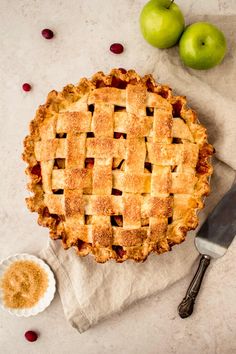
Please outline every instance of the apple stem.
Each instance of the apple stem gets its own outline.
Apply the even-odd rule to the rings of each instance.
[[[171,2],[168,8],[169,9],[171,5],[174,1],[175,0],[171,0]]]

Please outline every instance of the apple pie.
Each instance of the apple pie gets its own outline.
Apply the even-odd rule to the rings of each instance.
[[[28,164],[26,171],[30,180],[28,187],[33,194],[26,201],[30,210],[39,214],[38,221],[40,225],[49,227],[51,239],[61,239],[65,250],[73,246],[81,257],[93,253],[97,262],[103,263],[110,259],[120,262],[130,259],[143,262],[152,251],[158,254],[171,250],[172,245],[181,243],[189,230],[195,229],[198,223],[197,211],[203,207],[203,197],[209,193],[209,176],[213,172],[210,157],[213,153],[213,147],[208,143],[206,129],[199,123],[196,113],[187,106],[185,97],[173,95],[169,87],[155,82],[151,75],[140,77],[134,70],[113,69],[108,76],[99,71],[90,79],[83,78],[77,85],[67,85],[62,92],[51,91],[44,105],[40,106],[30,124],[30,134],[25,138],[23,158]]]

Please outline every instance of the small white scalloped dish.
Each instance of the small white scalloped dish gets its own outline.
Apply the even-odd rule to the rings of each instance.
[[[36,315],[41,312],[45,310],[50,304],[54,297],[56,289],[56,283],[54,275],[52,271],[48,265],[44,261],[37,257],[32,255],[26,254],[16,254],[5,259],[0,262],[0,280],[3,275],[10,265],[17,261],[23,261],[27,260],[35,263],[44,270],[47,275],[48,279],[48,286],[44,294],[40,299],[37,304],[32,307],[28,308],[22,308],[18,309],[6,307],[3,302],[3,291],[0,287],[0,304],[1,308],[5,310],[11,314],[20,317],[27,317]]]

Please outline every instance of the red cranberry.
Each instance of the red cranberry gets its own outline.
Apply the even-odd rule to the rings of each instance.
[[[112,219],[111,218],[112,224],[112,225],[120,227],[123,227],[123,217],[120,215],[114,215]]]
[[[50,217],[51,215],[48,208],[46,206],[43,210],[43,217]]]
[[[122,74],[126,74],[127,72],[127,70],[123,68],[119,68],[119,70],[120,70]]]
[[[93,168],[94,164],[94,158],[86,158],[85,161],[85,167],[89,169]]]
[[[88,132],[87,135],[88,139],[89,138],[95,137],[94,133],[92,132]]]
[[[112,191],[112,195],[114,195],[118,196],[122,195],[122,191],[121,191],[117,189],[114,189],[113,187]]]
[[[115,140],[116,139],[120,139],[121,137],[125,138],[125,134],[123,133],[115,132],[114,135]]]
[[[42,177],[41,176],[41,166],[38,164],[32,167],[34,168],[31,169],[31,173],[35,175],[37,175],[38,178]]]
[[[172,104],[173,112],[173,117],[181,117],[182,102],[179,100],[177,101],[176,102]]]
[[[115,251],[119,258],[123,258],[123,257],[126,253],[126,252],[123,248],[122,246],[112,246],[113,250]]]
[[[121,54],[124,50],[124,48],[122,44],[118,43],[113,43],[110,47],[110,51],[115,54]]]
[[[41,32],[42,36],[46,39],[50,39],[53,38],[54,34],[52,30],[48,29],[43,29]]]
[[[25,337],[28,341],[33,342],[37,340],[38,336],[38,334],[34,331],[30,331],[32,330],[25,332]]]
[[[25,83],[22,85],[22,89],[27,92],[31,90],[31,85],[29,83]]]
[[[152,164],[148,162],[145,162],[145,168],[150,172],[152,172]]]

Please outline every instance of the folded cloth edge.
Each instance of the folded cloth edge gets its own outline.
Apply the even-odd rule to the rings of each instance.
[[[58,258],[51,245],[49,240],[48,247],[40,251],[40,257],[47,262],[48,257],[51,253],[50,261],[49,265],[53,268],[54,274],[56,277],[60,278],[60,282],[56,278],[58,290],[62,304],[63,309],[65,316],[69,321],[74,328],[75,328],[81,333],[85,331],[89,328],[91,324],[87,317],[82,310],[82,308],[77,299],[73,291],[68,292],[68,289],[73,289],[72,283],[70,278],[65,268]],[[71,301],[74,305],[75,303],[74,309],[75,309],[74,313],[67,310],[71,307],[66,304]],[[65,296],[61,295],[63,294],[68,294]]]

